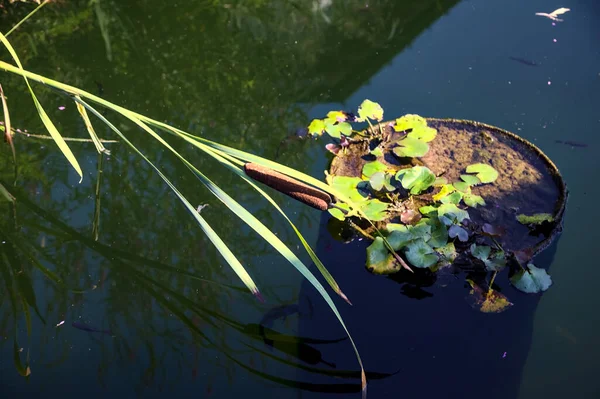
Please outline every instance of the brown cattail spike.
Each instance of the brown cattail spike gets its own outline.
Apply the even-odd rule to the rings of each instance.
[[[327,210],[332,200],[329,194],[299,181],[295,179],[266,167],[253,163],[246,163],[244,166],[245,173],[253,179],[258,181],[299,201],[316,209],[323,211]]]

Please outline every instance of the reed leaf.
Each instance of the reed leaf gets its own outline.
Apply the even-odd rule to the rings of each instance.
[[[8,107],[2,86],[0,83],[0,94],[3,110],[4,117],[5,137],[6,140],[10,145],[13,157],[14,167],[14,181],[16,185],[18,174],[18,166],[16,157],[16,153],[12,136],[11,126],[11,122]]]
[[[82,170],[77,160],[69,147],[53,123],[48,116],[46,112],[37,98],[26,76],[22,75],[23,76],[41,120],[63,154],[76,171],[80,177],[80,184],[83,179],[83,175]],[[24,72],[24,70],[16,52],[10,43],[2,33],[0,33],[0,40],[8,50],[20,70]]]
[[[202,229],[219,252],[250,291],[257,297],[262,300],[260,293],[256,285],[248,273],[228,247],[199,213],[160,170],[140,151],[109,121],[100,113],[81,99],[77,100],[91,112],[99,118],[117,134],[128,145],[152,167],[167,184],[198,222]]]
[[[99,154],[103,153],[110,156],[110,151],[105,148],[100,139],[97,135],[90,120],[86,110],[79,102],[75,101],[76,106],[78,111],[79,112],[88,132]],[[78,95],[76,97],[80,99]]]

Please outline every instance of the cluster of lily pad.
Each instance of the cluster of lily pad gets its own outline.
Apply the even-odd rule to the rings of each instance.
[[[327,149],[336,154],[345,150],[353,141],[368,140],[379,144],[370,150],[370,155],[376,159],[364,164],[361,177],[326,175],[327,182],[338,192],[349,198],[373,222],[388,220],[391,212],[400,213],[399,223],[387,223],[367,249],[367,267],[372,273],[383,274],[396,273],[402,269],[394,252],[402,253],[411,266],[418,268],[428,268],[434,271],[453,263],[460,253],[469,256],[472,263],[478,265],[485,271],[493,273],[486,296],[479,305],[482,310],[499,311],[500,302],[510,303],[500,293],[493,293],[491,287],[496,274],[507,266],[509,256],[495,238],[502,234],[501,230],[488,224],[479,226],[470,221],[469,209],[486,205],[484,198],[472,192],[472,187],[494,183],[499,174],[490,164],[478,163],[467,166],[457,182],[449,182],[443,177],[438,177],[426,166],[407,166],[415,163],[410,160],[425,156],[429,150],[429,143],[437,137],[437,130],[427,125],[426,119],[417,115],[404,115],[389,124],[397,134],[391,144],[374,137],[383,135],[382,125],[374,126],[371,121],[380,122],[384,119],[381,105],[366,99],[358,108],[357,117],[350,112],[332,111],[322,120],[314,119],[309,127],[309,134],[320,137],[324,132],[337,141],[328,145]],[[527,293],[544,292],[551,284],[551,279],[544,269],[540,269],[531,264],[524,265],[517,261],[520,268],[509,280],[518,289]],[[338,202],[334,208],[328,209],[332,216],[340,220],[359,217],[346,203]],[[539,214],[530,216],[519,214],[518,219],[522,224],[533,225],[552,220],[552,215]],[[387,150],[394,154],[402,166],[400,170],[376,160]],[[353,129],[351,122],[367,122],[372,129],[360,131]],[[405,206],[414,202],[426,204],[418,208]],[[481,245],[483,235],[494,245]],[[460,243],[460,252],[456,247]]]

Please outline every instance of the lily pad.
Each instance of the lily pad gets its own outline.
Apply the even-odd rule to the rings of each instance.
[[[386,249],[383,239],[380,237],[376,237],[372,244],[366,249],[367,255],[366,267],[370,272],[377,274],[389,274],[398,272],[400,269],[400,265],[396,261],[392,254]]]
[[[339,209],[335,208],[331,208],[327,210],[333,217],[337,219],[343,221],[345,218],[345,214]],[[344,209],[350,212],[350,208],[347,204],[343,203],[337,203],[336,206],[337,206]]]
[[[444,184],[438,193],[432,196],[433,200],[435,201],[439,201],[456,190],[454,186],[450,184]]]
[[[484,199],[480,196],[473,194],[469,193],[465,193],[462,198],[465,204],[470,207],[485,206],[486,204]]]
[[[487,260],[489,258],[491,250],[491,247],[483,245],[480,245],[472,244],[470,248],[470,251],[473,256],[483,261]]]
[[[491,165],[480,163],[467,166],[466,171],[468,173],[475,173],[477,178],[483,183],[490,183],[495,181],[498,177],[498,173]]]
[[[400,250],[404,247],[409,243],[414,240],[414,236],[406,228],[406,226],[400,225],[396,225],[404,227],[404,229],[400,228],[393,230],[386,238],[391,247],[396,251]]]
[[[323,133],[325,129],[325,124],[323,120],[318,119],[314,119],[310,124],[308,127],[308,133],[313,136],[321,136]]]
[[[436,219],[429,219],[425,222],[431,226],[431,238],[426,242],[431,246],[435,248],[444,246],[448,241],[448,231],[447,227]]]
[[[438,217],[444,224],[449,225],[453,223],[461,223],[465,219],[469,219],[469,215],[467,211],[459,208],[454,204],[441,204],[438,209]],[[448,224],[448,220],[450,221]]]
[[[379,172],[385,172],[388,168],[386,165],[378,161],[372,161],[374,162],[369,162],[364,165],[362,171],[363,176],[367,178],[371,177],[374,173]]]
[[[421,157],[425,155],[429,150],[429,145],[425,142],[415,138],[411,137],[405,137],[405,138],[397,142],[398,146],[393,149],[394,154],[399,157]]]
[[[516,273],[511,277],[510,281],[514,287],[525,293],[537,293],[545,291],[552,285],[552,279],[545,269],[538,268],[534,265],[530,263],[527,266],[528,271],[522,270]]]
[[[354,202],[361,202],[366,200],[367,194],[358,189],[358,185],[364,181],[360,177],[339,176],[333,176],[331,180],[331,186],[336,190],[347,197]]]
[[[443,246],[435,248],[436,252],[437,252],[443,257],[446,262],[451,263],[455,260],[458,254],[457,254],[455,246],[453,242],[452,241],[447,243]]]
[[[445,204],[451,204],[458,205],[463,198],[463,194],[460,192],[453,192],[453,193],[441,199],[441,202]]]
[[[325,123],[325,130],[331,137],[336,138],[340,138],[342,134],[346,136],[350,135],[352,131],[352,126],[347,122],[343,122],[334,124]]]
[[[391,184],[391,176],[383,172],[376,172],[370,176],[369,181],[372,188],[376,191],[380,191],[385,188],[386,190],[392,192],[397,188]]]
[[[394,130],[398,132],[410,130],[413,130],[420,127],[427,127],[427,123],[426,119],[418,115],[412,114],[407,114],[395,120]]]
[[[415,167],[400,170],[396,175],[396,179],[401,181],[402,186],[406,189],[410,189],[410,194],[418,194],[431,186],[435,180],[435,175],[428,168],[420,166],[413,166]]]
[[[327,113],[327,117],[323,120],[325,124],[330,123],[328,124],[333,124],[337,122],[344,122],[347,120],[347,116],[344,112],[340,111],[331,111]]]
[[[450,238],[458,238],[461,242],[465,242],[468,241],[469,235],[468,237],[468,232],[463,228],[458,225],[452,224],[448,230],[448,234]]]
[[[431,247],[423,240],[419,239],[407,245],[406,257],[408,261],[414,266],[418,268],[426,268],[431,266],[435,264],[439,259],[437,255]]]
[[[364,203],[364,204],[361,208],[365,214],[370,220],[375,221],[380,221],[386,219],[387,215],[388,204],[380,201],[376,199],[370,199]]]
[[[495,253],[490,257],[486,260],[484,260],[484,263],[488,271],[499,271],[503,269],[506,265],[506,257],[504,251],[500,251]]]
[[[459,191],[464,193],[468,193],[470,189],[470,185],[464,182],[456,182],[454,183],[453,184],[454,188]]]
[[[474,186],[481,183],[481,181],[478,177],[474,175],[463,174],[462,173],[461,178],[464,182],[470,186]]]
[[[370,154],[374,156],[379,157],[383,156],[383,152],[382,148],[378,146],[379,147],[377,147],[370,151]]]
[[[372,119],[378,121],[382,121],[383,117],[383,108],[377,103],[367,99],[362,102],[358,109],[358,117],[356,120],[359,122],[364,122],[368,119]]]

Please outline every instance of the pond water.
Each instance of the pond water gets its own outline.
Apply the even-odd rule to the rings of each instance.
[[[600,397],[600,348],[596,340],[600,317],[594,282],[600,275],[595,257],[600,217],[593,207],[600,190],[593,180],[600,167],[594,152],[600,147],[600,3],[594,0],[543,1],[493,0],[268,1],[264,0],[196,1],[84,0],[50,2],[8,37],[26,69],[83,89],[122,106],[212,140],[278,161],[321,179],[328,163],[323,141],[296,139],[295,132],[333,109],[354,110],[366,97],[381,104],[389,120],[405,113],[476,120],[510,130],[537,145],[557,164],[570,191],[562,236],[536,259],[536,265],[549,269],[554,285],[542,295],[528,296],[509,287],[506,277],[497,282],[515,305],[502,314],[480,314],[468,305],[463,281],[405,282],[370,274],[365,268],[365,241],[338,242],[327,228],[329,217],[277,193],[272,194],[330,270],[354,306],[334,298],[369,371],[369,397],[562,398],[568,395],[583,399]],[[2,70],[0,82],[8,99],[12,125],[28,133],[14,135],[19,171],[15,186],[11,147],[0,145],[0,180],[16,198],[16,206],[1,202],[0,389],[4,397],[33,397],[42,392],[67,397],[162,396],[231,398],[243,395],[284,398],[359,397],[358,364],[348,340],[307,345],[302,338],[336,341],[345,336],[329,307],[291,265],[209,193],[185,165],[130,122],[108,111],[104,114],[163,171],[193,204],[209,204],[201,213],[248,269],[266,301],[262,304],[249,295],[194,220],[157,174],[123,142],[106,144],[112,153],[100,161],[92,143],[68,142],[85,172],[82,184],[52,141],[31,136],[46,133],[22,79]],[[318,275],[288,223],[254,190],[203,153],[179,140],[168,138],[177,150],[266,224]],[[72,99],[33,83],[36,94],[64,137],[88,137]],[[278,306],[291,315],[271,325],[288,340],[270,347],[257,334],[259,321]],[[33,8],[34,4],[0,2],[0,31],[5,33]],[[561,7],[572,9],[557,22],[533,14]],[[24,365],[29,358],[30,375],[26,378],[17,373],[15,353]],[[108,128],[93,120],[100,138],[117,139]],[[36,303],[37,310],[10,299],[13,292]],[[12,63],[9,53],[2,49],[0,60]]]

